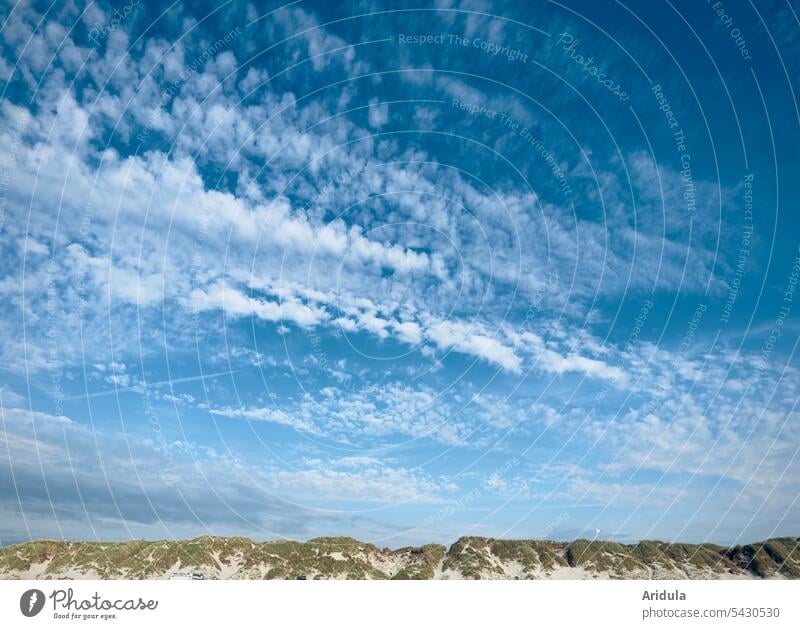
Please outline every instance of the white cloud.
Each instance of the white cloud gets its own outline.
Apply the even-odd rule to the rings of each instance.
[[[389,116],[387,104],[380,104],[377,98],[372,98],[369,103],[369,123],[372,128],[379,129],[383,127],[388,121]]]
[[[298,416],[290,411],[288,412],[280,409],[263,407],[249,408],[233,408],[225,407],[223,408],[212,408],[208,411],[214,415],[223,417],[244,419],[252,421],[273,423],[290,427],[301,432],[305,432],[313,434],[321,434],[311,419],[309,415],[305,414]]]
[[[212,414],[229,417],[271,422],[292,427],[298,431],[325,437],[343,443],[360,443],[376,437],[402,436],[427,439],[453,446],[474,447],[483,442],[487,422],[496,420],[494,408],[489,414],[483,406],[457,404],[453,399],[437,396],[434,391],[426,387],[415,388],[398,382],[391,382],[384,385],[370,385],[362,389],[341,389],[326,386],[317,397],[309,394],[297,401],[284,400],[279,410],[258,406],[250,406],[243,408],[216,408],[211,410]],[[493,407],[502,407],[500,401],[493,398]]]
[[[307,327],[317,325],[324,321],[327,317],[326,313],[319,309],[310,307],[295,299],[284,301],[272,301],[259,299],[245,295],[239,291],[223,284],[215,284],[206,292],[201,289],[196,289],[192,295],[192,305],[200,311],[219,309],[231,316],[254,316],[267,321],[290,321],[302,327]]]
[[[522,363],[521,359],[514,350],[497,339],[492,337],[478,326],[452,321],[429,322],[429,329],[426,336],[436,343],[438,347],[444,350],[455,349],[462,352],[479,357],[513,372],[519,371]]]

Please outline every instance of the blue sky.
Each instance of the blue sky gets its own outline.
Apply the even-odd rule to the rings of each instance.
[[[577,536],[733,543],[798,532],[800,463],[797,279],[800,275],[798,215],[798,8],[787,2],[565,3],[437,2],[118,3],[3,3],[0,39],[2,194],[0,266],[0,544],[35,538],[181,538],[207,533],[302,539],[325,534],[349,535],[387,546],[454,539],[461,535],[569,539]]]

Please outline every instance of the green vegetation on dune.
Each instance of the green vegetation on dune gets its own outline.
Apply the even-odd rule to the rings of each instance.
[[[492,555],[489,551],[489,539],[476,537],[462,537],[451,546],[444,561],[444,569],[453,572],[460,572],[465,579],[478,579],[489,576],[499,575],[503,573],[502,568],[491,561]]]
[[[788,578],[800,578],[800,552],[798,548],[799,538],[774,538],[761,543],[742,545],[724,551],[725,555],[733,562],[761,577],[770,577],[778,574]]]
[[[543,569],[551,572],[555,567],[567,565],[562,555],[561,548],[551,542],[524,540],[520,541],[506,540],[490,540],[490,552],[504,563],[515,562],[521,565],[525,575],[533,575],[536,570]]]
[[[428,544],[421,547],[409,547],[398,549],[394,554],[405,559],[407,563],[398,572],[391,577],[394,579],[411,580],[434,579],[436,569],[443,560],[447,552],[446,547],[436,544]],[[387,549],[387,553],[393,553]]]
[[[244,537],[222,537],[204,536],[189,540],[171,541],[83,542],[36,541],[0,549],[0,578],[104,578],[152,579],[167,578],[172,572],[197,572],[208,578],[262,579],[329,578],[348,579],[519,578],[547,578],[561,569],[566,576],[596,578],[712,578],[725,575],[759,578],[800,578],[800,538],[780,538],[727,548],[710,544],[684,544],[647,540],[628,545],[607,541],[578,540],[567,543],[532,540],[503,540],[479,537],[462,537],[448,548],[435,544],[389,550],[348,537],[322,537],[303,542],[284,540],[256,542]]]

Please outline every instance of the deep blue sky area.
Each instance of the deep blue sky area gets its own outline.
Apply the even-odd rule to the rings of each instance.
[[[463,535],[521,538],[747,542],[800,532],[800,382],[797,284],[800,277],[800,48],[798,8],[795,1],[499,2],[484,0],[425,2],[72,2],[3,2],[0,12],[0,545],[33,539],[185,538],[201,534],[246,535],[261,539],[348,535],[384,546],[451,541]]]

